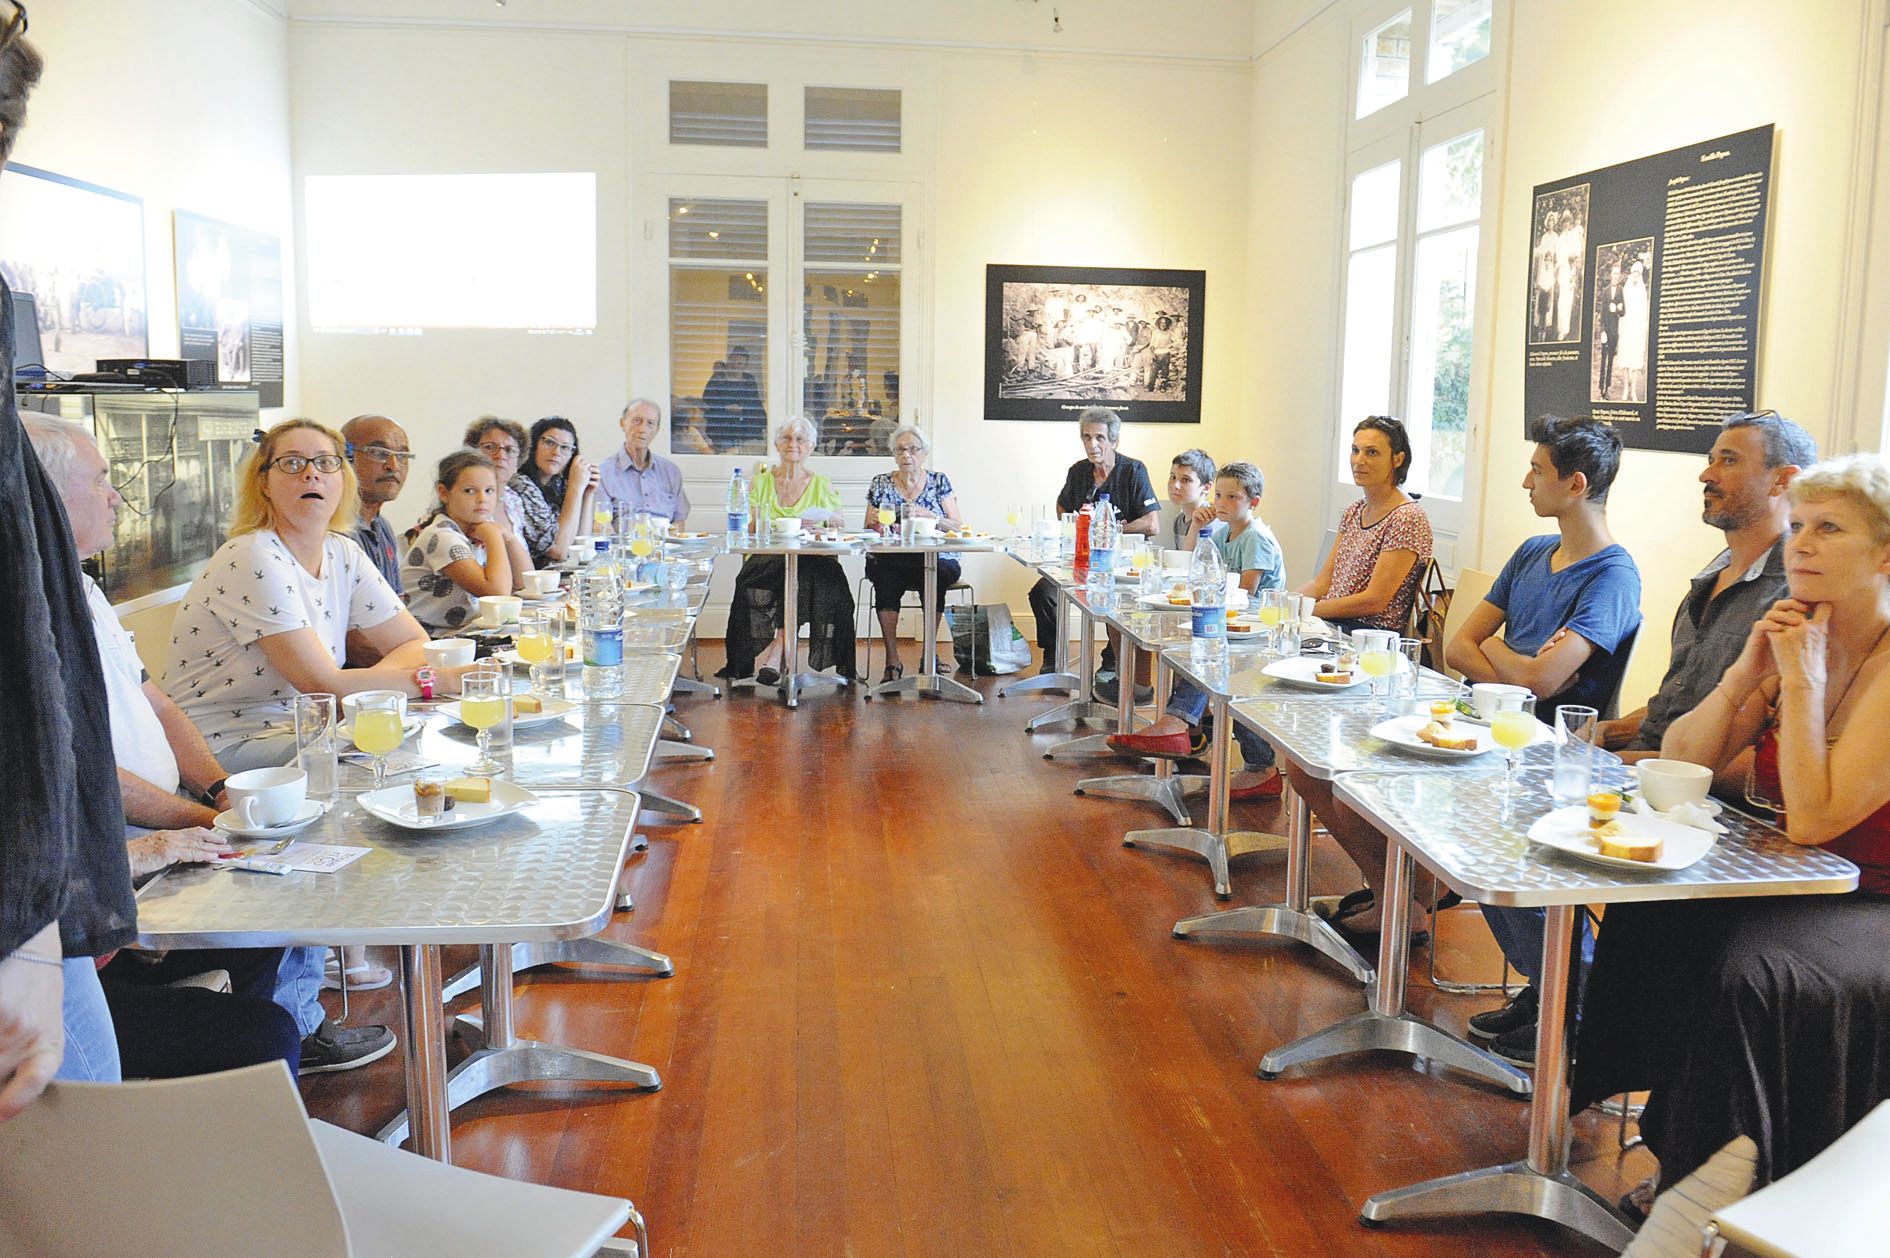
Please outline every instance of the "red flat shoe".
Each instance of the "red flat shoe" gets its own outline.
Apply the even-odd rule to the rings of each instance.
[[[1172,759],[1184,759],[1194,753],[1190,734],[1186,730],[1174,733],[1157,735],[1141,734],[1117,734],[1108,736],[1107,743],[1111,750],[1127,754]]]
[[[1283,776],[1276,773],[1262,781],[1247,787],[1230,787],[1229,797],[1231,801],[1271,800],[1280,798],[1283,793]]]

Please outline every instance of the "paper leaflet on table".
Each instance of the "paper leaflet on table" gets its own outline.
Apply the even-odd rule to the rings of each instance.
[[[335,873],[371,851],[365,847],[293,842],[281,853],[270,855],[259,854],[233,858],[224,863],[227,868],[274,874],[287,874],[292,872]]]

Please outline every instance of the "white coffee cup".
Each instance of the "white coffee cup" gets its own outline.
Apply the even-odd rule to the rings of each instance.
[[[1713,771],[1707,767],[1679,760],[1655,758],[1639,761],[1638,768],[1641,791],[1650,806],[1659,811],[1664,811],[1681,803],[1701,804],[1706,800],[1713,778]]]
[[[914,531],[917,536],[934,537],[940,533],[940,523],[937,519],[929,518],[914,518],[913,523]]]
[[[1525,687],[1499,683],[1478,683],[1471,686],[1471,702],[1479,717],[1486,721],[1491,720],[1499,709],[1499,698],[1505,695],[1526,695],[1531,692]]]
[[[802,530],[802,520],[797,516],[784,516],[775,518],[771,525],[772,533],[779,536],[787,536],[798,535]]]
[[[423,643],[423,655],[428,665],[435,668],[460,667],[473,664],[476,653],[476,644],[473,640],[464,638],[444,638]]]
[[[522,609],[522,600],[516,596],[508,595],[480,596],[479,603],[479,624],[488,627],[499,627],[509,623],[517,623]]]
[[[1165,572],[1186,572],[1191,567],[1192,553],[1184,550],[1163,549],[1160,553],[1161,569]]]
[[[554,571],[544,570],[534,570],[523,574],[522,581],[526,592],[535,597],[544,597],[554,592],[560,585],[560,574]]]
[[[392,695],[398,702],[398,709],[403,724],[405,724],[407,697],[403,692],[386,690],[360,692],[344,696],[341,702],[346,721],[352,726],[360,701],[370,696]],[[470,640],[443,639],[426,645],[430,647],[463,640],[470,646]]]
[[[307,799],[307,775],[302,769],[292,766],[245,771],[229,776],[224,784],[232,810],[241,824],[248,829],[271,828],[286,824],[295,818]]]

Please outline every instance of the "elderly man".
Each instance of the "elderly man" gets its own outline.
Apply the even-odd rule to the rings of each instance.
[[[619,419],[624,436],[624,445],[601,463],[599,498],[617,512],[643,510],[683,525],[691,509],[679,467],[673,460],[655,453],[652,446],[661,426],[662,412],[657,403],[641,397],[630,402]]]
[[[96,584],[84,582],[106,686],[110,727],[126,827],[159,831],[132,840],[133,873],[149,873],[175,862],[209,863],[228,849],[221,837],[206,830],[224,805],[223,771],[195,725],[144,673],[131,638]],[[157,966],[122,957],[104,972],[132,988],[215,969],[228,971],[235,993],[258,1001],[274,1000],[296,1018],[301,1073],[350,1069],[379,1058],[394,1046],[387,1027],[340,1027],[327,1020],[319,1000],[321,964],[319,950],[271,948],[173,951]],[[65,508],[77,556],[94,554],[111,544],[120,496],[109,479],[109,468],[89,434],[67,422],[34,414],[26,420],[26,431]],[[204,1071],[280,1056],[296,1059],[292,1035],[286,1053],[271,1047],[284,1037],[267,1017],[248,1022],[240,1061],[213,1055],[215,1039],[177,1041],[163,1016],[162,998],[117,989],[106,984],[123,1050],[135,1041],[145,1046],[143,1074],[194,1073],[180,1062]],[[129,1028],[119,1016],[122,1007],[138,1011]],[[195,798],[178,795],[180,785]]]
[[[341,428],[356,475],[360,513],[354,536],[398,595],[402,593],[398,542],[391,527],[382,517],[382,507],[399,497],[413,459],[407,434],[397,423],[384,416],[368,414],[352,418]]]
[[[1125,534],[1155,535],[1159,505],[1145,464],[1117,452],[1122,420],[1115,411],[1091,406],[1078,413],[1079,431],[1086,457],[1071,465],[1055,503],[1060,516],[1074,513],[1105,495],[1111,500]],[[1054,671],[1058,594],[1055,583],[1041,578],[1028,593],[1035,621],[1045,672]],[[1112,653],[1106,650],[1103,668],[1106,673],[1112,665]]]

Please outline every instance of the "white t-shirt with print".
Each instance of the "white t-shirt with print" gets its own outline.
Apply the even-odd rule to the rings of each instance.
[[[457,630],[477,616],[478,598],[462,587],[443,571],[448,565],[470,558],[483,567],[487,560],[486,546],[471,540],[451,518],[441,512],[408,544],[400,572],[409,610],[427,631]]]
[[[332,532],[324,538],[320,577],[305,570],[274,531],[263,530],[230,539],[220,548],[186,594],[175,619],[164,688],[217,751],[260,735],[292,731],[292,701],[297,689],[270,664],[259,645],[261,638],[305,628],[312,630],[338,666],[345,662],[347,631],[378,626],[402,612],[402,604],[365,551],[351,538]]]
[[[146,673],[130,633],[125,630],[101,589],[89,579],[84,584],[107,691],[112,742],[117,766],[166,792],[175,792],[180,782],[180,770],[162,725],[143,688]]]

